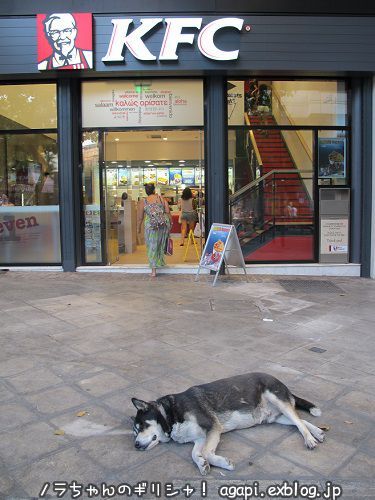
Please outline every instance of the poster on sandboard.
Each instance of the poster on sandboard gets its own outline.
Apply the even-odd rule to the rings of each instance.
[[[196,276],[197,281],[201,268],[208,269],[216,273],[213,283],[214,287],[222,264],[224,262],[229,273],[228,266],[242,267],[247,278],[246,268],[237,233],[233,225],[225,224],[217,224],[213,223],[210,229],[203,252],[201,257]]]

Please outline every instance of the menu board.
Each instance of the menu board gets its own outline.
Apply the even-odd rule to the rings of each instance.
[[[132,168],[131,171],[131,182],[132,186],[139,186],[139,169],[137,168]]]
[[[128,172],[127,168],[119,168],[118,171],[118,185],[120,186],[124,186],[128,185]]]
[[[107,186],[116,187],[117,187],[118,183],[117,178],[118,173],[118,169],[106,169],[106,174]]]
[[[195,175],[194,168],[183,168],[182,171],[182,183],[186,185],[194,185],[195,181]]]
[[[168,185],[169,181],[169,170],[164,168],[158,168],[157,171],[157,184],[162,185]]]
[[[143,182],[146,183],[156,183],[156,168],[144,168],[143,171]]]
[[[169,171],[169,184],[172,185],[178,185],[182,184],[182,173],[181,168],[170,168]]]

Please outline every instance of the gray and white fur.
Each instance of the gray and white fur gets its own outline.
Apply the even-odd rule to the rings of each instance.
[[[211,465],[230,470],[234,470],[234,464],[230,459],[216,454],[216,449],[219,443],[221,434],[233,430],[251,427],[255,425],[275,422],[286,425],[295,425],[303,436],[306,446],[311,449],[324,440],[324,432],[309,422],[300,418],[296,412],[296,408],[308,411],[314,416],[321,416],[321,411],[310,402],[293,395],[283,383],[271,375],[263,373],[248,373],[192,387],[181,393],[163,396],[155,401],[147,402],[132,397],[132,402],[138,411],[134,420],[133,430],[135,439],[135,447],[139,450],[150,450],[160,442],[167,442],[171,439],[179,443],[193,442],[192,458],[203,476],[208,473]]]

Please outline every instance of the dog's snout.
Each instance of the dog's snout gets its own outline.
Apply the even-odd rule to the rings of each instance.
[[[141,446],[141,444],[137,441],[135,441],[135,446],[138,450]]]
[[[157,439],[157,435],[155,433],[152,438],[152,441],[155,441]]]

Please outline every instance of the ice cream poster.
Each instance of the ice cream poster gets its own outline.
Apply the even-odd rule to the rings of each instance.
[[[169,171],[169,175],[170,177],[169,181],[170,185],[178,185],[182,184],[182,171],[181,169],[177,169],[171,168]]]
[[[212,225],[201,259],[200,266],[215,271],[219,271],[224,255],[225,249],[230,233],[232,226],[228,225],[220,225],[216,224]]]

